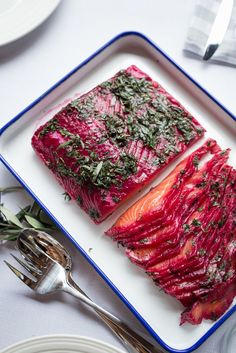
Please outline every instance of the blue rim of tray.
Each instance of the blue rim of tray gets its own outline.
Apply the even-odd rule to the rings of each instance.
[[[46,207],[41,202],[33,192],[1,155],[0,154],[0,159],[7,168],[24,187],[27,191],[41,206],[62,231],[77,248],[81,253],[99,274],[119,297],[127,306],[153,337],[163,348],[172,353],[189,353],[196,349],[228,318],[236,311],[236,304],[206,332],[195,344],[188,348],[180,350],[171,347],[166,344],[149,325],[142,317],[104,273],[72,237],[68,232]],[[236,122],[236,116],[225,107],[197,82],[193,78],[150,39],[142,33],[135,31],[127,31],[119,34],[113,38],[95,52],[72,70],[60,80],[40,96],[29,105],[0,129],[0,135],[2,135],[4,131],[42,100],[50,93],[59,86],[76,72],[78,71],[102,52],[121,38],[129,36],[135,36],[144,40],[163,56],[179,71],[221,108],[226,113]]]

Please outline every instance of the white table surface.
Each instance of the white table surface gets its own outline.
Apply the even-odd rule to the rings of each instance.
[[[236,112],[235,86],[236,80],[236,68],[202,62],[188,57],[182,51],[195,0],[125,0],[102,0],[96,1],[64,0],[50,18],[37,29],[25,37],[9,45],[0,48],[0,127],[2,126],[43,92],[89,55],[115,35],[126,30],[136,30],[144,33],[152,39],[193,77],[232,112]],[[114,336],[99,320],[96,316],[75,300],[65,295],[58,295],[54,298],[38,298],[10,274],[8,269],[3,263],[3,259],[10,260],[10,251],[14,250],[14,243],[8,243],[0,246],[0,349],[23,339],[45,334],[62,333],[84,335],[102,340],[121,348],[122,346]],[[97,302],[142,330],[141,326],[125,306],[68,241],[65,237],[59,235],[60,241],[65,244],[73,256],[75,277],[83,289]],[[236,313],[198,349],[196,353],[218,353],[223,333],[230,327],[236,324]],[[21,192],[4,198],[7,207],[16,210],[18,206],[26,205],[32,201],[26,193]],[[0,165],[0,186],[17,185],[16,180],[4,167]]]

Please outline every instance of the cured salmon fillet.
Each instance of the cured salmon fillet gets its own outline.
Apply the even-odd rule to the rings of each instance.
[[[113,77],[94,88],[69,104],[60,111],[49,121],[36,131],[32,139],[32,146],[37,154],[51,171],[65,190],[69,197],[76,201],[85,212],[92,218],[95,223],[100,223],[105,219],[123,202],[133,194],[153,180],[158,173],[204,134],[204,129],[188,111],[162,87],[134,65],[122,70]],[[151,207],[155,207],[155,197]]]
[[[129,208],[106,233],[125,247],[126,254],[132,262],[144,268],[147,274],[167,293],[178,299],[187,308],[181,316],[181,323],[188,322],[192,324],[198,324],[204,319],[216,319],[222,315],[231,304],[236,294],[236,170],[227,164],[229,149],[222,151],[214,140],[209,139],[205,144],[177,165],[175,169],[159,184]],[[200,166],[199,162],[208,152],[213,156]]]

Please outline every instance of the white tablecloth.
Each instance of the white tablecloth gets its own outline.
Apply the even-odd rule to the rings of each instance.
[[[230,110],[236,112],[235,88],[236,76],[236,68],[206,63],[187,57],[182,51],[195,0],[184,0],[180,1],[170,0],[118,0],[114,1],[104,0],[94,1],[64,0],[52,16],[42,25],[29,35],[10,45],[0,48],[0,125],[2,126],[49,87],[99,47],[119,32],[126,30],[135,30],[143,32],[151,38],[191,75]],[[74,299],[62,294],[52,298],[40,298],[35,301],[35,295],[14,278],[3,263],[3,259],[10,260],[10,252],[14,245],[10,243],[0,247],[0,349],[23,339],[44,334],[63,333],[83,335],[92,337],[106,341],[118,347],[123,347],[114,336],[92,313]],[[131,322],[142,330],[141,326],[125,306],[69,242],[61,235],[60,239],[73,254],[75,277],[86,292],[100,304],[126,320]],[[236,315],[234,315],[195,352],[200,353],[216,353],[223,334],[229,327],[236,324]],[[9,207],[14,209],[28,203],[32,200],[23,193],[8,196],[6,200]],[[5,168],[0,166],[0,186],[13,185],[18,184]]]

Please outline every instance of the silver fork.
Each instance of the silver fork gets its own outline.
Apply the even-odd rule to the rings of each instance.
[[[92,308],[106,320],[108,321],[113,330],[125,345],[129,352],[148,353],[161,353],[161,351],[155,347],[148,341],[133,330],[121,320],[92,301],[88,297],[78,290],[78,286],[74,285],[65,268],[55,261],[39,247],[36,243],[34,244],[35,248],[29,243],[25,242],[24,244],[27,248],[29,252],[22,254],[25,261],[20,260],[15,255],[11,254],[17,262],[27,270],[33,277],[32,279],[28,277],[5,260],[7,265],[19,279],[20,279],[29,287],[37,293],[42,295],[51,294],[59,291],[63,291],[77,298]]]

